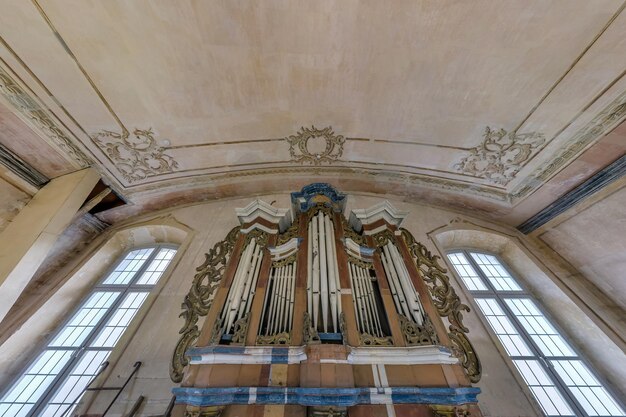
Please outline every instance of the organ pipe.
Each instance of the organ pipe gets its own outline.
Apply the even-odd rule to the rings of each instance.
[[[335,333],[339,332],[339,320],[341,312],[340,291],[340,286],[336,251],[334,227],[331,218],[321,210],[309,220],[308,231],[309,235],[308,240],[309,246],[307,264],[307,306],[312,318],[314,328],[325,333],[331,332]]]

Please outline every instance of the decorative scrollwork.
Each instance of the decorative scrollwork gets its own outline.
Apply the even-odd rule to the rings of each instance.
[[[402,332],[408,345],[435,345],[439,344],[439,340],[431,320],[426,316],[424,320],[423,326],[420,326],[403,315],[399,313],[399,318]]]
[[[182,334],[175,348],[170,366],[170,376],[173,382],[182,382],[183,370],[189,362],[186,352],[198,339],[200,332],[197,324],[199,318],[207,315],[212,302],[214,293],[222,278],[226,264],[232,253],[240,228],[239,226],[232,229],[223,241],[218,242],[205,255],[205,260],[203,264],[196,268],[197,272],[194,277],[191,288],[185,297],[182,306],[183,311],[179,317],[183,317],[185,322],[179,333]]]
[[[365,246],[365,237],[353,230],[344,216],[340,216],[343,229],[344,238],[349,238],[361,246]]]
[[[393,340],[391,336],[383,337],[377,337],[372,335],[368,333],[360,333],[360,345],[365,346],[393,346]]]
[[[469,377],[472,382],[479,382],[482,371],[480,361],[471,343],[464,332],[457,329],[452,329],[448,334],[453,346],[453,353],[459,358]]]
[[[308,408],[307,417],[345,417],[348,415],[346,407],[320,406],[312,406]]]
[[[184,417],[220,417],[225,408],[224,406],[211,406],[203,407],[191,406],[187,406],[185,412]]]
[[[392,243],[396,240],[392,231],[388,229],[386,229],[372,236],[373,239],[376,247],[379,248],[385,246],[387,243],[392,242]]]
[[[179,166],[173,157],[165,153],[165,148],[158,146],[151,128],[146,130],[134,129],[132,137],[126,129],[120,133],[104,130],[91,136],[91,138],[107,155],[113,162],[125,179],[130,182],[135,182],[150,177],[173,172]]]
[[[517,174],[524,164],[531,156],[534,150],[545,142],[545,135],[536,132],[520,134],[513,131],[508,133],[505,129],[493,130],[487,126],[483,135],[484,139],[482,143],[469,151],[469,155],[462,158],[454,167],[460,171],[478,177],[487,179],[496,184],[507,185]]]
[[[277,241],[276,246],[279,246],[284,244],[291,240],[291,239],[299,237],[299,225],[297,220],[294,220],[289,228],[283,233],[279,235]]]
[[[290,341],[290,332],[283,332],[274,335],[270,335],[266,336],[262,335],[258,335],[256,341],[256,345],[289,345]]]
[[[29,95],[4,69],[0,68],[0,93],[8,100],[10,104],[26,118],[50,140],[57,147],[82,168],[89,166],[91,162],[87,156],[78,148],[54,119],[50,116],[49,112]]]
[[[319,165],[323,162],[332,162],[337,160],[343,154],[343,146],[345,139],[343,136],[335,134],[330,126],[320,130],[312,126],[311,128],[301,127],[300,131],[295,135],[290,136],[284,139],[290,144],[290,154],[292,161],[304,163],[307,162],[315,165]],[[312,153],[309,149],[309,141],[318,141],[320,140],[325,141],[324,150]]]
[[[250,243],[252,239],[255,239],[257,244],[262,247],[266,247],[269,239],[269,234],[259,229],[254,229],[249,232],[245,234],[244,249]]]
[[[342,312],[339,317],[339,329],[342,336],[342,340],[343,344],[347,344],[347,327],[346,323],[345,314],[346,313]]]
[[[470,417],[470,412],[466,408],[466,406],[437,405],[432,405],[430,406],[433,411],[435,417]]]
[[[470,312],[469,307],[462,303],[451,284],[449,278],[446,274],[447,270],[438,263],[439,256],[433,254],[422,244],[416,241],[409,231],[402,227],[401,234],[424,280],[429,286],[431,298],[440,316],[447,318],[450,325],[448,334],[457,351],[456,353],[459,357],[471,382],[479,382],[481,375],[481,363],[472,345],[464,334],[470,332],[463,324],[463,311]]]
[[[317,331],[313,326],[311,318],[308,312],[305,311],[303,317],[303,342],[308,345],[311,344],[320,344],[321,340]]]
[[[297,252],[283,259],[276,261],[275,260],[272,264],[272,268],[278,268],[291,264],[296,261],[297,257]]]
[[[369,269],[373,270],[374,266],[372,262],[367,262],[363,260],[357,258],[351,255],[348,255],[348,262],[349,262],[364,269]]]
[[[249,323],[249,319],[250,315],[246,314],[245,316],[236,321],[233,326],[233,334],[231,344],[236,345],[241,345],[245,344],[246,337]]]

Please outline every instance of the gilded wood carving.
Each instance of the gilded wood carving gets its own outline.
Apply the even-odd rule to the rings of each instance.
[[[460,358],[462,364],[471,382],[479,382],[482,370],[480,361],[471,343],[465,334],[470,331],[463,324],[463,311],[470,312],[469,307],[461,302],[454,289],[450,284],[449,278],[446,274],[447,270],[440,265],[438,255],[432,255],[424,245],[416,241],[409,231],[402,228],[401,233],[423,278],[429,286],[431,298],[440,315],[447,318],[449,323],[449,334],[455,355]]]
[[[217,243],[205,255],[205,262],[196,269],[197,273],[194,277],[192,285],[182,304],[183,311],[179,316],[185,318],[185,323],[179,332],[181,336],[175,348],[170,367],[170,378],[175,382],[182,382],[184,367],[188,365],[189,360],[186,354],[187,349],[194,345],[200,334],[198,323],[199,318],[207,315],[211,305],[214,293],[222,278],[227,263],[232,253],[240,229],[238,225],[230,231],[224,240]]]

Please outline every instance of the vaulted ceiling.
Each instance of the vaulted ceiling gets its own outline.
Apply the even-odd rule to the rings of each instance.
[[[111,211],[110,219],[178,203],[233,196],[292,190],[312,181],[328,181],[345,191],[390,194],[408,199],[465,208],[517,225],[625,153],[626,145],[626,109],[626,15],[622,0],[498,1],[271,1],[249,2],[218,1],[134,2],[119,0],[0,0],[0,142],[49,179],[90,165],[99,170],[108,184],[130,204]]]

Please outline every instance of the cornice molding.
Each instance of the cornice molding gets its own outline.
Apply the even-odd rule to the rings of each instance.
[[[11,105],[28,123],[34,127],[36,132],[45,136],[56,148],[79,168],[84,168],[90,166],[90,160],[72,141],[65,132],[49,114],[47,110],[43,107],[34,99],[0,66],[0,93]]]
[[[0,163],[20,178],[29,184],[37,188],[40,188],[48,182],[49,178],[42,174],[23,160],[17,155],[0,143]]]
[[[623,155],[615,161],[569,192],[559,198],[554,202],[518,226],[517,229],[527,235],[593,194],[622,177],[626,174],[626,155]]]
[[[243,208],[235,208],[236,215],[242,225],[252,222],[259,217],[278,225],[281,232],[285,231],[292,222],[292,218],[290,210],[286,208],[277,208],[260,199],[256,199]]]
[[[349,224],[357,231],[361,231],[364,225],[368,225],[373,223],[382,219],[388,223],[397,227],[399,227],[409,213],[407,212],[398,210],[387,200],[383,200],[382,202],[366,209],[353,209],[350,214],[349,219]]]

